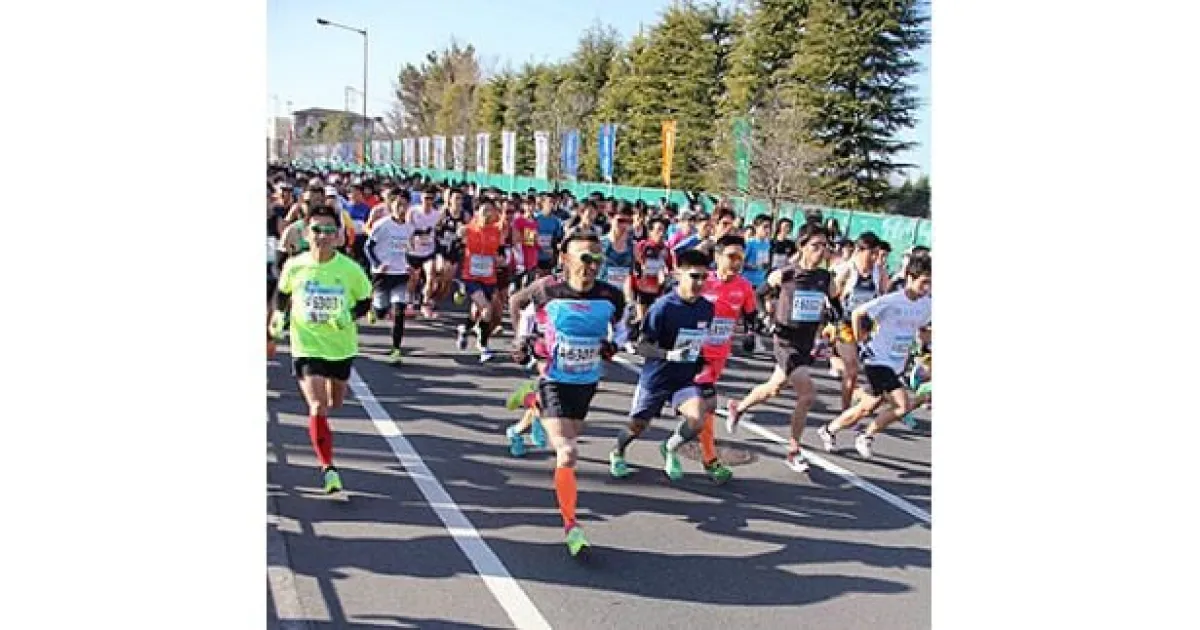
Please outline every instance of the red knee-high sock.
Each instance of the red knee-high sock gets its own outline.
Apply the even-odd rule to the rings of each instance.
[[[554,477],[557,499],[565,528],[570,528],[576,521],[575,515],[577,495],[575,469],[571,467],[556,467]]]
[[[319,462],[322,467],[327,467],[332,465],[333,452],[332,435],[326,416],[321,416],[314,415],[310,416],[309,429],[309,434],[311,442]]]

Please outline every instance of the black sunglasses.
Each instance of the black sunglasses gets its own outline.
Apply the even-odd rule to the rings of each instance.
[[[685,274],[685,275],[695,281],[703,281],[707,276],[707,272],[701,271],[692,271]]]
[[[603,258],[601,255],[588,252],[580,254],[579,259],[581,263],[588,264],[594,264],[598,265],[603,262]]]

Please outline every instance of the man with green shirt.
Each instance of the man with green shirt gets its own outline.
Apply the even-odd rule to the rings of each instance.
[[[321,467],[325,493],[342,491],[342,481],[332,462],[332,437],[327,418],[329,411],[340,407],[344,398],[353,360],[358,351],[356,319],[366,314],[370,305],[371,285],[362,268],[353,259],[335,250],[340,230],[338,212],[324,206],[311,208],[305,221],[305,237],[310,246],[309,250],[288,259],[280,274],[275,311],[268,332],[275,338],[281,338],[285,322],[290,320],[290,342],[294,374],[309,408],[309,436]]]

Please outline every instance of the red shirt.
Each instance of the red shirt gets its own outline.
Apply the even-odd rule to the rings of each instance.
[[[495,285],[497,281],[496,274],[496,266],[501,263],[497,259],[502,240],[501,229],[496,223],[480,227],[477,223],[467,226],[464,240],[465,249],[462,267],[462,278],[466,281],[473,281],[488,285]]]
[[[670,272],[673,267],[673,257],[670,250],[665,243],[654,243],[648,240],[637,242],[634,248],[634,268],[632,274],[634,288],[644,293],[657,293],[661,287],[659,272]]]
[[[714,304],[714,315],[705,343],[702,347],[702,356],[706,359],[720,359],[728,357],[731,353],[732,335],[736,324],[743,314],[756,313],[757,307],[754,286],[739,273],[724,282],[719,279],[716,271],[711,271],[702,288],[702,296]]]

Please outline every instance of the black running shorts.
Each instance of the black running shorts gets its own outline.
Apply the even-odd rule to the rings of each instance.
[[[814,340],[811,336],[807,336],[807,343],[804,342],[804,336],[794,340],[777,335],[773,336],[773,353],[776,366],[789,376],[796,370],[802,367],[812,365],[813,361],[811,354]]]
[[[597,384],[571,384],[540,380],[538,386],[538,391],[542,417],[549,418],[559,418],[575,420],[582,420],[586,419],[590,404],[597,390]]]
[[[297,379],[309,376],[316,376],[343,381],[349,381],[351,372],[353,357],[341,360],[330,360],[312,357],[298,357],[293,360],[293,374]]]
[[[899,377],[890,367],[877,365],[866,365],[863,369],[868,382],[871,394],[876,397],[881,397],[890,392],[903,387]]]

